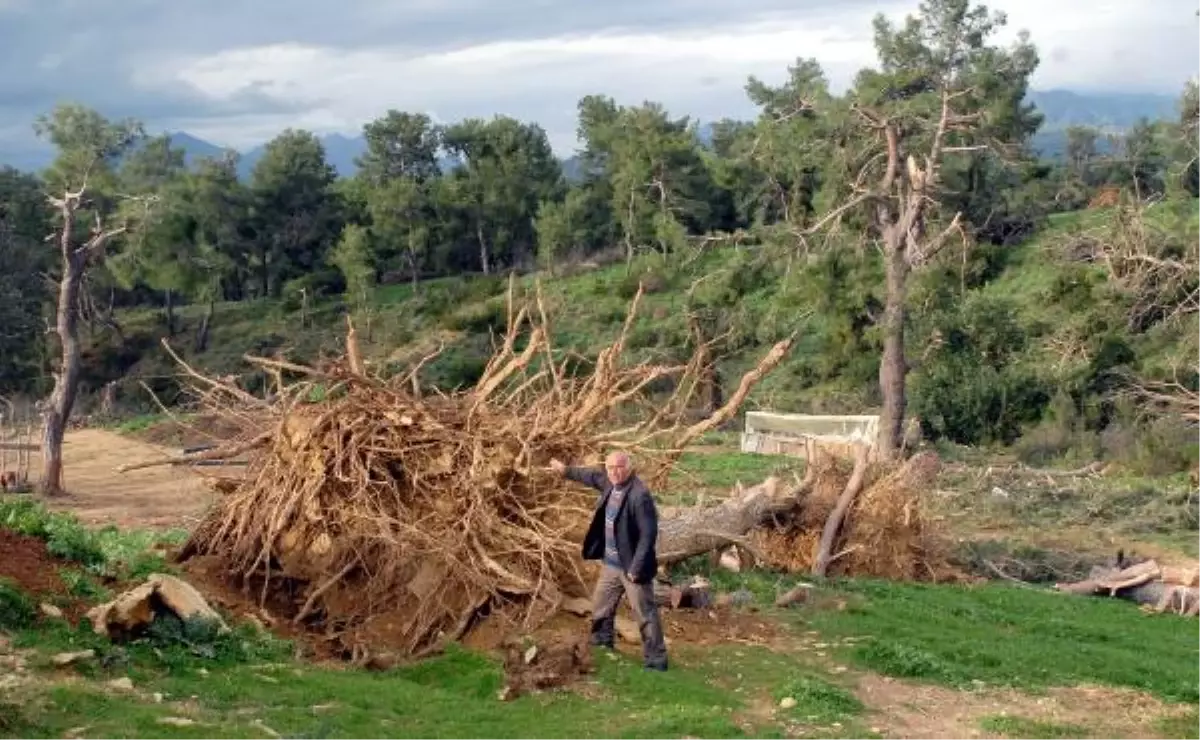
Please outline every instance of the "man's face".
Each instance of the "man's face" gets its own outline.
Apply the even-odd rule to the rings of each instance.
[[[605,466],[608,479],[613,485],[618,486],[625,482],[629,478],[631,471],[628,457],[624,456],[613,456],[606,459]]]

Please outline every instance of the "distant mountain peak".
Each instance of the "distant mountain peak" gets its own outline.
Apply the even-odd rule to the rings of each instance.
[[[1044,124],[1035,139],[1034,146],[1048,156],[1060,149],[1066,127],[1076,125],[1091,126],[1111,131],[1127,129],[1141,119],[1175,118],[1177,114],[1177,98],[1171,95],[1133,92],[1087,92],[1053,88],[1031,91],[1028,99],[1035,104],[1044,116]],[[327,160],[342,177],[352,176],[358,170],[354,161],[366,151],[366,144],[362,136],[333,133],[318,137],[326,150]],[[173,144],[185,152],[185,160],[189,165],[203,157],[219,158],[232,149],[218,146],[184,131],[167,132]],[[0,150],[0,165],[7,164],[28,171],[39,171],[50,164],[54,152],[46,146],[8,151]],[[248,177],[264,151],[265,143],[241,152],[238,168],[240,177]],[[569,178],[578,173],[576,157],[568,157],[564,162],[564,170]],[[703,141],[711,140],[712,123],[705,123],[699,126],[698,134]]]

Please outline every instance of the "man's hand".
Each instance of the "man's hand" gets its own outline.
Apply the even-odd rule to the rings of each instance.
[[[561,475],[561,474],[565,473],[566,465],[560,461],[556,459],[551,459],[549,466],[550,470]]]

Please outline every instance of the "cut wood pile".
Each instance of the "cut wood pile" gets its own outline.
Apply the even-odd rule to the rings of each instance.
[[[776,344],[711,414],[693,422],[696,397],[711,369],[712,348],[698,344],[686,365],[632,363],[625,358],[625,339],[638,309],[640,290],[618,337],[579,372],[581,358],[554,349],[540,294],[520,308],[511,285],[505,335],[473,388],[448,393],[424,388],[417,381],[426,357],[406,373],[386,379],[367,371],[350,325],[343,359],[314,368],[266,358],[246,359],[275,379],[269,401],[250,394],[227,378],[209,378],[177,359],[191,379],[201,413],[234,419],[245,432],[213,449],[127,468],[247,458],[245,477],[228,481],[223,495],[192,534],[179,555],[251,595],[266,610],[315,636],[323,633],[326,651],[369,665],[384,655],[421,657],[461,638],[484,618],[530,632],[559,610],[586,612],[594,566],[578,558],[596,495],[548,470],[550,459],[599,463],[606,450],[625,449],[634,454],[640,475],[660,494],[672,464],[688,444],[733,417],[755,384],[783,360],[793,340]],[[691,508],[660,521],[658,549],[661,566],[734,547],[740,559],[794,571],[916,579],[938,578],[942,561],[921,515],[919,498],[938,470],[936,455],[920,455],[892,469],[868,464],[864,450],[851,470],[813,446],[805,479],[789,482],[774,478],[735,492],[718,505]],[[708,601],[692,587],[660,588],[665,605],[676,609]]]
[[[1132,564],[1123,562],[1123,556],[1119,556],[1115,567],[1094,567],[1086,580],[1073,583],[1057,583],[1054,588],[1066,593],[1126,599],[1141,605],[1143,609],[1158,613],[1168,612],[1188,616],[1197,616],[1200,612],[1200,569],[1193,567],[1185,568],[1160,566],[1154,559]]]

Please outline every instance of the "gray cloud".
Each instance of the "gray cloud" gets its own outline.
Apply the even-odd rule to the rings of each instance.
[[[619,0],[615,2],[528,0],[417,0],[401,3],[378,0],[206,0],[5,0],[0,5],[0,116],[1,128],[11,131],[27,123],[26,140],[32,137],[31,121],[61,101],[79,101],[112,116],[133,116],[148,122],[279,115],[299,112],[303,105],[249,92],[219,102],[185,87],[147,89],[133,82],[140,72],[153,69],[164,58],[183,54],[206,55],[229,49],[293,42],[347,50],[384,46],[417,54],[501,40],[522,40],[616,28],[662,31],[687,27],[710,27],[752,14],[777,13],[795,4],[789,0],[755,0],[747,5],[720,0]],[[836,0],[820,0],[812,6],[816,11],[836,5]]]
[[[794,56],[824,57],[837,35],[869,39],[870,29],[862,20],[877,9],[890,13],[915,10],[916,0],[808,0],[617,0],[603,4],[590,0],[337,0],[0,0],[0,141],[0,155],[32,146],[32,121],[60,101],[73,100],[95,107],[109,116],[137,116],[151,128],[187,126],[245,140],[266,138],[286,124],[353,132],[364,118],[395,106],[432,110],[449,118],[501,112],[541,122],[560,144],[572,136],[574,104],[580,91],[609,93],[627,102],[640,102],[639,95],[668,101],[673,110],[709,118],[744,111],[743,80],[767,62],[735,58],[691,72],[680,66],[633,74],[614,51],[612,64],[593,58],[576,66],[527,70],[511,78],[488,78],[490,61],[463,62],[448,71],[426,65],[420,68],[423,79],[402,80],[380,91],[380,79],[335,64],[340,56],[386,51],[384,63],[486,44],[614,32],[632,34],[715,33],[731,25],[774,19],[780,24],[830,29],[826,44],[796,49]],[[1178,0],[1157,0],[1138,9],[1123,0],[996,0],[990,5],[1009,11],[1013,26],[1029,27],[1043,51],[1043,85],[1175,92],[1194,69],[1198,51],[1193,4]],[[164,84],[163,69],[184,59],[213,58],[225,51],[291,43],[324,50],[321,62],[310,65],[312,75],[346,74],[345,85],[300,79],[285,85],[269,77],[247,78],[226,95],[175,81]],[[1115,31],[1090,32],[1088,22]],[[783,74],[785,60],[768,65]],[[399,64],[396,75],[414,73]]]

